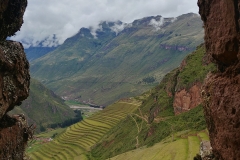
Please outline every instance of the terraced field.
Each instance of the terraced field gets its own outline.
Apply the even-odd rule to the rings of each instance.
[[[91,147],[101,140],[104,135],[114,126],[123,119],[130,113],[137,109],[140,103],[134,99],[126,99],[128,100],[123,100],[115,103],[109,106],[105,110],[100,111],[88,118],[67,128],[65,132],[64,132],[58,136],[52,141],[41,146],[40,147],[31,149],[28,154],[32,160],[54,160],[58,160],[62,159],[66,160],[79,159],[83,160],[87,159],[86,153],[91,150]]]
[[[190,134],[185,136],[181,136],[179,137],[174,141],[170,138],[162,142],[158,143],[151,147],[147,148],[146,147],[141,148],[121,154],[110,159],[113,160],[193,160],[194,156],[199,152],[200,141],[210,140],[208,138],[208,134],[204,131],[201,132],[192,134]]]

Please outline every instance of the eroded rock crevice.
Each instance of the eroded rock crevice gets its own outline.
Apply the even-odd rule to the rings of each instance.
[[[200,104],[202,103],[201,93],[201,89],[202,85],[201,83],[196,83],[196,84],[190,87],[190,89],[183,89],[175,93],[173,105],[175,114],[179,114],[190,110],[194,108]]]
[[[213,148],[213,152],[217,159],[226,160],[239,159],[240,155],[239,149],[240,143],[240,103],[239,99],[240,95],[240,36],[239,27],[240,22],[239,18],[240,8],[240,0],[198,0],[199,12],[204,22],[205,32],[205,41],[207,54],[213,57],[214,61],[212,61],[218,65],[218,72],[210,73],[205,80],[203,91],[204,111],[210,136],[211,144]]]

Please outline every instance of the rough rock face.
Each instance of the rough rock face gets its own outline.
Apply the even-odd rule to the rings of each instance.
[[[175,114],[179,114],[183,112],[190,111],[188,110],[192,109],[200,104],[201,104],[202,100],[201,95],[201,89],[202,85],[199,83],[194,85],[188,90],[184,89],[180,91],[175,93],[173,105]]]
[[[240,103],[239,99],[240,95],[240,44],[240,27],[240,0],[198,0],[198,4],[200,9],[199,12],[204,22],[205,30],[205,40],[207,53],[213,57],[214,61],[218,66],[218,72],[209,74],[205,81],[203,88],[204,110],[207,123],[210,135],[211,144],[213,148],[213,152],[217,159],[228,160],[237,160],[240,156],[239,148],[240,144]]]
[[[8,111],[12,110],[14,106],[18,104],[28,96],[29,88],[29,83],[30,79],[29,72],[29,65],[27,60],[25,56],[24,50],[21,44],[17,42],[7,41],[4,41],[0,42],[0,77],[0,118]]]
[[[199,12],[204,22],[205,30],[205,41],[206,47],[208,54],[212,55],[213,58],[216,59],[218,64],[224,66],[228,66],[240,60],[239,49],[240,51],[239,42],[239,32],[240,22],[239,18],[240,14],[239,12],[240,2],[239,0],[228,0],[230,1],[222,0],[198,0],[199,9],[200,7]]]
[[[204,107],[206,119],[210,135],[210,138],[213,149],[214,154],[221,159],[227,160],[228,159],[238,159],[240,156],[239,150],[240,142],[240,103],[239,99],[240,95],[240,75],[235,73],[231,73],[234,67],[228,69],[228,71],[221,73],[213,74],[209,75],[205,82],[203,95],[204,101]]]
[[[27,0],[2,0],[0,3],[0,159],[15,159],[19,160],[24,158],[24,150],[28,139],[31,134],[32,128],[27,125],[24,115],[16,115],[13,117],[9,117],[6,113],[14,108],[14,106],[19,104],[25,99],[26,99],[29,93],[29,86],[30,80],[29,69],[29,65],[25,55],[23,47],[20,43],[11,41],[5,41],[6,37],[12,35],[19,30],[23,22],[23,15],[27,4]]]
[[[23,159],[24,155],[24,151],[26,146],[29,134],[30,133],[26,130],[28,129],[27,123],[24,117],[20,117],[16,115],[15,117],[9,117],[8,115],[4,115],[0,122],[0,159],[3,160],[11,160],[9,159],[19,160]]]
[[[1,0],[0,3],[0,39],[1,41],[6,39],[8,37],[6,36],[11,36],[15,34],[20,28],[22,26],[23,20],[23,15],[25,11],[26,5],[27,7],[27,0]]]

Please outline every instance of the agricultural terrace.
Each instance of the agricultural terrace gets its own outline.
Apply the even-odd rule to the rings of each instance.
[[[129,114],[136,110],[141,103],[133,98],[121,100],[107,107],[103,110],[98,112],[86,119],[67,128],[66,131],[61,134],[48,143],[44,144],[37,148],[32,150],[28,152],[29,157],[33,160],[54,160],[65,159],[63,160],[80,159],[82,160],[87,159],[86,153],[90,151],[92,146],[93,146],[102,139],[102,138],[112,127],[116,125],[122,120]]]

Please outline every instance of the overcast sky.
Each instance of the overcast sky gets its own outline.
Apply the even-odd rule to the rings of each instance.
[[[149,16],[161,15],[164,17],[175,17],[189,12],[198,13],[197,0],[28,0],[28,5],[24,17],[24,23],[21,29],[12,39],[23,42],[25,47],[29,44],[36,45],[41,41],[45,40],[44,46],[50,46],[63,43],[65,39],[72,36],[78,32],[80,28],[84,27],[97,26],[100,21],[115,21],[119,20],[130,24],[134,20]],[[53,35],[56,34],[55,41],[53,36]]]

